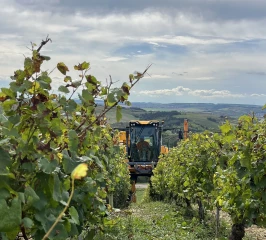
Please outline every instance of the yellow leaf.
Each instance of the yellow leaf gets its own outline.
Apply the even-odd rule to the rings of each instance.
[[[73,179],[80,179],[86,176],[87,174],[88,169],[88,165],[84,163],[79,164],[72,172],[71,175],[72,180]]]
[[[57,153],[57,156],[60,160],[60,162],[63,158],[63,154],[61,153]]]
[[[34,83],[33,81],[32,88],[27,91],[31,94],[34,94],[34,91],[38,90],[40,88],[40,84],[39,83],[35,81]]]

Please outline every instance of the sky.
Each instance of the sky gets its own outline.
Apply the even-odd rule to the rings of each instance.
[[[232,103],[265,105],[266,98],[266,0],[136,0],[132,1],[120,0],[0,0],[0,87],[6,87],[11,81],[10,77],[16,69],[22,68],[25,56],[30,56],[31,52],[27,47],[31,47],[31,42],[38,44],[48,35],[53,40],[43,48],[42,54],[50,56],[51,60],[44,65],[45,70],[51,70],[60,62],[64,62],[71,70],[75,64],[87,61],[91,64],[90,74],[94,75],[98,80],[105,83],[110,74],[118,86],[128,79],[129,74],[138,71],[143,72],[148,65],[152,64],[146,76],[132,90],[129,101],[146,102],[175,103]],[[64,77],[58,70],[54,70],[51,75],[55,89],[63,83]]]

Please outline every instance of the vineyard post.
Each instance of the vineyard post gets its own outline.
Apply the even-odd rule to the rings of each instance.
[[[114,207],[113,196],[113,192],[112,192],[108,194],[108,199],[109,203],[112,208]]]
[[[219,238],[219,234],[220,224],[220,208],[217,204],[216,209],[216,236],[214,237]]]

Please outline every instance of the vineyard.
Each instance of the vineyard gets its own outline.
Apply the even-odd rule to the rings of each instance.
[[[222,134],[216,134],[206,132],[199,134],[193,134],[189,140],[182,142],[175,148],[171,149],[168,155],[162,156],[152,178],[152,188],[151,193],[153,197],[162,200],[175,200],[177,204],[185,203],[188,208],[193,204],[198,205],[199,221],[204,222],[206,210],[216,210],[217,223],[216,224],[216,230],[217,238],[219,235],[219,213],[221,209],[230,215],[233,224],[230,239],[233,240],[242,239],[244,235],[244,227],[253,224],[260,226],[266,226],[266,176],[265,172],[266,146],[266,126],[265,122],[259,122],[251,116],[244,116],[240,118],[237,126],[232,126],[228,121],[220,127]]]
[[[21,235],[24,239],[91,239],[104,235],[105,230],[114,225],[114,219],[109,217],[114,211],[108,202],[108,196],[113,196],[114,207],[124,209],[127,205],[127,200],[130,187],[130,177],[123,147],[119,146],[118,131],[112,129],[106,119],[106,115],[111,109],[115,109],[117,122],[122,118],[122,104],[130,106],[128,99],[131,90],[145,74],[148,68],[143,73],[129,74],[129,81],[123,83],[121,87],[114,89],[112,77],[105,86],[93,76],[89,74],[90,64],[86,62],[75,65],[74,70],[78,72],[79,79],[74,81],[68,73],[70,69],[62,62],[58,63],[56,68],[62,75],[62,85],[57,89],[53,88],[52,80],[48,71],[41,71],[41,66],[45,61],[49,61],[50,57],[41,55],[41,50],[51,40],[47,37],[38,48],[32,43],[32,57],[25,57],[23,69],[16,70],[13,76],[9,88],[1,88],[0,97],[1,118],[0,125],[0,240],[13,239]],[[252,225],[266,227],[266,121],[258,121],[254,116],[241,116],[236,126],[226,121],[220,128],[221,134],[209,132],[191,134],[188,139],[180,142],[166,154],[160,156],[160,160],[153,173],[149,190],[150,198],[157,201],[173,202],[177,205],[189,209],[198,206],[198,224],[205,225],[208,212],[215,211],[216,217],[215,235],[218,240],[221,231],[220,216],[221,211],[228,213],[231,218],[232,224],[230,240],[242,239],[245,234],[245,227]],[[105,104],[100,112],[96,112],[96,99],[102,99]],[[80,104],[72,99],[77,94]]]

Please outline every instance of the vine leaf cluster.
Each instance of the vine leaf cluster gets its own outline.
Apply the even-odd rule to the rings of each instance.
[[[110,84],[104,85],[89,73],[90,63],[85,61],[74,66],[73,70],[78,72],[79,80],[73,80],[68,66],[62,62],[57,64],[57,68],[62,74],[62,85],[56,90],[49,72],[41,70],[42,64],[51,58],[41,54],[42,48],[52,40],[47,36],[36,50],[36,44],[32,44],[31,57],[25,57],[23,68],[15,71],[9,86],[0,90],[0,109],[1,113],[0,124],[0,211],[1,218],[0,225],[0,239],[14,239],[20,231],[26,240],[31,236],[35,239],[42,239],[65,207],[71,193],[71,173],[80,164],[86,164],[88,168],[88,175],[76,182],[73,197],[64,215],[49,235],[49,239],[61,239],[74,238],[80,236],[92,236],[103,229],[106,222],[105,216],[109,214],[105,199],[110,192],[121,191],[125,197],[129,187],[129,176],[127,166],[123,159],[123,152],[115,142],[116,134],[107,123],[105,116],[111,109],[116,108],[118,121],[122,118],[121,104],[130,105],[128,97],[132,88],[144,75],[148,68],[143,73],[134,75],[119,88],[113,88]],[[103,99],[104,105],[101,112],[97,112],[96,99]],[[79,102],[72,98],[76,92]]]

